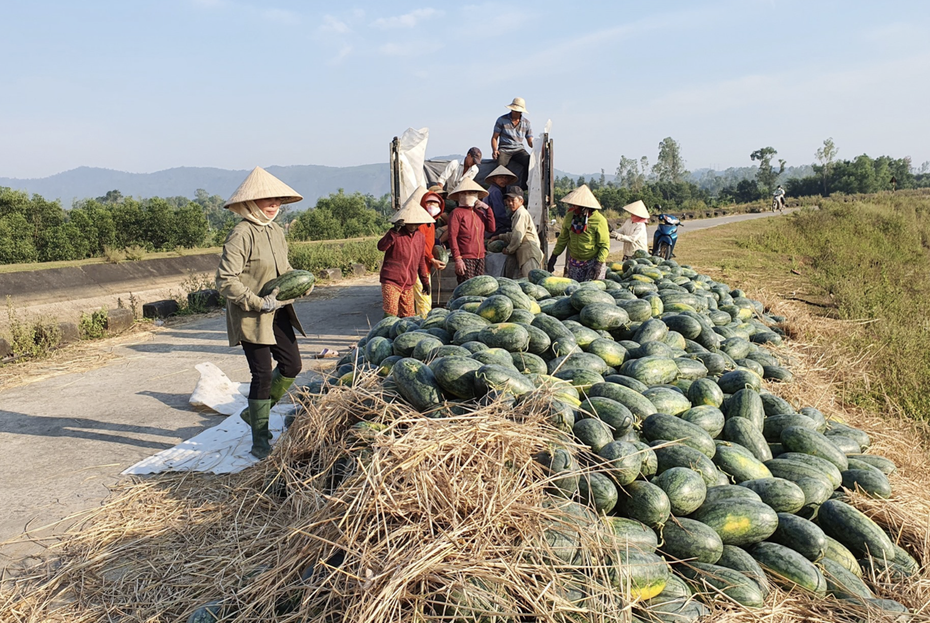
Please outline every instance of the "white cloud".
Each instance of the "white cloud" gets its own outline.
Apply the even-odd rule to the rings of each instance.
[[[429,18],[441,16],[444,13],[431,8],[425,8],[412,11],[403,15],[386,18],[379,18],[372,23],[372,26],[384,30],[402,28],[413,28],[420,22]]]
[[[343,45],[335,56],[328,60],[326,64],[333,65],[337,65],[339,64],[352,53],[353,49],[352,45]]]
[[[325,15],[322,22],[317,29],[317,33],[336,34],[348,34],[351,30],[348,25],[331,15]]]

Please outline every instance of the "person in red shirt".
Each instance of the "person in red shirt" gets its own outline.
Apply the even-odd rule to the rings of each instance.
[[[485,252],[484,239],[486,231],[493,232],[496,226],[493,211],[489,208],[475,207],[477,201],[487,196],[488,192],[472,180],[466,179],[449,195],[450,199],[457,202],[458,206],[453,210],[449,220],[449,245],[455,265],[455,272],[459,284],[472,277],[485,274]]]
[[[433,256],[433,249],[436,242],[436,228],[435,223],[425,223],[419,226],[419,230],[425,237],[425,253],[427,268],[430,272],[434,269],[441,272],[447,265]],[[430,293],[423,290],[421,282],[417,281],[414,286],[415,313],[425,319],[432,306]],[[439,216],[444,201],[437,192],[426,192],[420,200],[420,206],[425,209],[434,220]]]
[[[415,315],[414,287],[418,280],[426,297],[430,296],[429,271],[427,265],[425,249],[425,237],[419,229],[420,225],[433,222],[433,218],[420,206],[420,199],[425,195],[425,189],[419,188],[405,203],[402,209],[398,211],[393,220],[395,226],[387,232],[378,243],[378,249],[385,253],[379,277],[382,287],[383,310],[386,316],[408,317]]]

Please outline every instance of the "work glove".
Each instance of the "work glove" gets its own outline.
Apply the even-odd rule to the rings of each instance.
[[[430,280],[421,278],[420,283],[421,281],[422,291],[425,296],[431,296],[431,287]]]
[[[554,272],[557,259],[558,256],[554,255],[551,255],[547,264],[547,269],[550,273]]]
[[[461,258],[456,258],[455,261],[455,273],[460,276],[465,274],[466,270],[465,261]]]
[[[593,271],[595,275],[594,279],[600,280],[604,279],[606,275],[606,270],[607,268],[606,263],[599,262],[595,262],[593,266]]]
[[[293,300],[287,300],[279,301],[276,297],[279,291],[279,288],[275,288],[271,293],[262,298],[262,304],[260,310],[263,313],[273,312],[280,308],[293,303]]]
[[[276,297],[279,291],[279,288],[274,288],[269,294],[263,297],[260,311],[264,313],[273,312],[283,306],[282,301],[278,301]]]

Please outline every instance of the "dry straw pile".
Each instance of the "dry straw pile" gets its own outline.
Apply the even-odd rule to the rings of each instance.
[[[503,619],[525,616],[559,620],[585,610],[588,620],[616,620],[625,607],[621,592],[612,587],[604,563],[617,545],[596,516],[568,517],[547,499],[545,470],[532,456],[556,440],[558,433],[544,423],[545,416],[530,403],[507,413],[496,404],[481,408],[464,417],[435,420],[424,418],[403,404],[387,402],[376,378],[368,377],[355,388],[338,388],[316,402],[307,402],[307,413],[296,421],[269,461],[235,477],[164,476],[129,486],[63,541],[53,562],[6,586],[0,598],[0,621],[183,621],[198,607],[216,599],[224,621],[345,621],[372,622],[467,618],[491,612]],[[583,535],[589,577],[575,575],[579,568],[565,566],[543,535],[553,525]],[[571,602],[580,577],[589,595],[583,604]]]

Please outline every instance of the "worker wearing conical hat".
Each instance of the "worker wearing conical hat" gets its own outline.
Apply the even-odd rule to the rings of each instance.
[[[455,272],[459,284],[472,277],[485,274],[485,231],[493,232],[495,228],[495,217],[490,208],[476,206],[477,201],[487,196],[488,192],[472,180],[466,179],[449,195],[450,199],[457,202],[457,206],[453,211],[449,219],[448,232],[448,242],[455,265]]]
[[[415,315],[415,304],[414,289],[415,285],[418,280],[426,297],[430,296],[431,292],[425,250],[425,238],[418,226],[435,221],[420,204],[427,192],[425,188],[419,186],[395,215],[393,220],[394,226],[382,237],[377,246],[384,254],[380,275],[382,287],[383,310],[386,316],[408,317]]]
[[[494,232],[486,232],[487,235],[499,235],[511,231],[511,211],[506,207],[504,199],[504,191],[508,185],[517,184],[519,178],[504,166],[499,166],[486,176],[485,180],[488,185],[488,195],[484,202],[490,207],[494,214],[496,226]]]
[[[566,276],[580,282],[591,280],[604,279],[606,272],[606,262],[610,247],[609,227],[606,218],[600,213],[601,207],[595,196],[586,185],[582,185],[571,192],[562,199],[568,206],[560,234],[547,266],[550,273],[554,270],[557,257],[567,248],[568,256],[566,260]]]
[[[610,237],[623,242],[623,259],[630,259],[637,250],[646,251],[648,243],[646,225],[649,219],[649,213],[643,201],[639,200],[623,207],[623,210],[629,213],[630,217],[619,229],[612,232]]]
[[[248,361],[251,377],[247,409],[240,415],[252,428],[252,454],[261,460],[271,452],[268,424],[270,409],[284,394],[294,381],[302,367],[294,330],[304,333],[291,301],[277,301],[277,289],[262,298],[258,293],[265,283],[293,269],[288,260],[288,250],[283,229],[274,221],[281,205],[300,201],[302,197],[286,184],[260,167],[256,167],[223,206],[244,218],[232,230],[226,239],[216,277],[217,290],[226,298],[227,331],[230,346],[241,345]],[[278,365],[272,370],[273,359]]]

